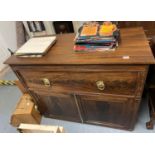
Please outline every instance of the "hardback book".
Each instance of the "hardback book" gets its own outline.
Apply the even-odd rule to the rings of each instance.
[[[56,36],[48,36],[44,37],[35,37],[28,40],[23,46],[18,49],[15,53],[16,56],[28,57],[28,56],[32,57],[30,56],[35,57],[35,56],[38,57],[43,56],[48,50],[56,41]]]

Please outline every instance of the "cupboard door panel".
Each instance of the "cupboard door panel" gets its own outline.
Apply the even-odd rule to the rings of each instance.
[[[111,126],[112,125],[119,128],[124,128],[128,129],[132,128],[132,122],[135,111],[137,107],[133,100],[135,100],[133,98],[129,98],[112,96],[94,95],[89,96],[91,95],[86,96],[84,95],[79,95],[81,96],[77,96],[77,97],[82,109],[82,113],[84,121],[84,122],[96,124]]]
[[[31,91],[31,92],[35,98],[38,105],[38,108],[41,113],[42,114],[47,117],[56,118],[71,120],[76,121],[81,121],[79,114],[78,107],[77,103],[75,101],[73,96],[69,94],[58,94],[50,93],[50,94],[46,92],[40,91]]]

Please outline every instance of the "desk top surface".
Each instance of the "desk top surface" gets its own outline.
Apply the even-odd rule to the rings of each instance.
[[[44,56],[40,58],[22,58],[14,56],[10,56],[5,62],[6,64],[15,65],[80,65],[84,64],[88,65],[93,64],[155,64],[155,60],[154,58],[148,42],[142,27],[137,27],[139,28],[127,28],[121,29],[121,41],[118,47],[115,51],[103,52],[96,52],[78,53],[73,51],[74,41],[75,34],[67,34],[57,35],[57,41],[55,45],[51,48],[49,49],[48,53]]]

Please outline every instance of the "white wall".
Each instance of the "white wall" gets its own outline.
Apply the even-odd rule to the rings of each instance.
[[[14,21],[0,21],[0,71],[6,66],[2,63],[10,56],[10,54],[7,49],[9,48],[14,51],[17,49],[17,45],[16,32],[16,22]]]
[[[13,49],[11,50],[16,50],[17,46],[16,35],[16,22],[14,21],[0,21],[0,34],[6,44],[7,47]]]

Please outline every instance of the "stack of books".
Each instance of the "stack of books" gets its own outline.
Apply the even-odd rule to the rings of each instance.
[[[75,41],[74,50],[78,52],[81,51],[111,51],[115,50],[118,45],[119,40],[120,38],[120,34],[119,30],[115,24],[111,22],[89,22],[89,23],[82,24],[84,25],[79,29],[79,31],[75,37]]]

